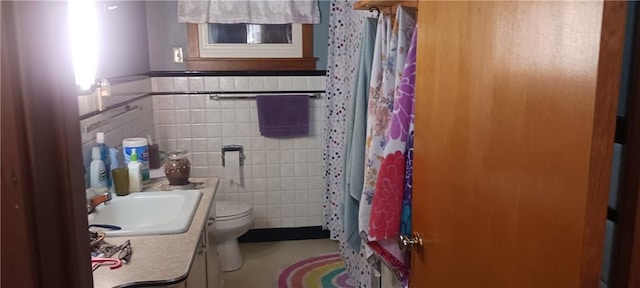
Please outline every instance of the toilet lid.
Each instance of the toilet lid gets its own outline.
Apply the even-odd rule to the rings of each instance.
[[[250,213],[252,209],[251,205],[242,202],[230,201],[216,201],[216,218],[220,219],[229,218],[235,218],[240,217],[246,215]]]

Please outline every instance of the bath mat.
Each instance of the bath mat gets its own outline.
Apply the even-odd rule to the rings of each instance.
[[[356,286],[350,278],[338,253],[331,253],[310,258],[297,262],[284,269],[280,275],[278,281],[278,288],[355,288]]]

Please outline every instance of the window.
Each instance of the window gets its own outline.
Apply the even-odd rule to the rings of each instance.
[[[230,44],[234,43],[247,44],[289,44],[293,43],[293,37],[297,37],[301,37],[300,29],[300,25],[284,24],[220,24],[211,23],[207,24],[203,24],[199,27],[201,35],[208,34],[206,44]],[[296,30],[296,35],[294,36],[292,32],[294,26]]]
[[[313,57],[312,26],[303,24],[188,24],[188,36],[189,46],[186,61],[188,70],[210,70],[219,71],[242,70],[254,71],[271,70],[315,70],[315,63],[317,59]]]
[[[199,24],[199,48],[201,57],[222,58],[226,57],[247,58],[298,58],[302,57],[302,33],[301,24]]]

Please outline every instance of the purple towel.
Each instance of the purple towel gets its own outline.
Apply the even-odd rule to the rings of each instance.
[[[309,97],[306,95],[259,95],[256,97],[259,125],[261,135],[268,137],[284,137],[307,136],[309,133]]]

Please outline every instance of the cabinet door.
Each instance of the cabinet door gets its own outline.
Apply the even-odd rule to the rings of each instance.
[[[197,253],[194,258],[193,263],[191,267],[189,275],[186,282],[186,288],[208,288],[207,279],[207,254],[208,246],[207,239],[206,230],[202,232],[200,240],[198,246],[199,247]]]

